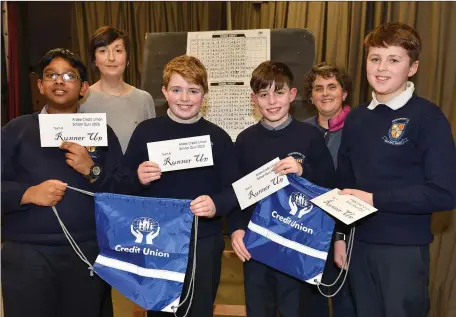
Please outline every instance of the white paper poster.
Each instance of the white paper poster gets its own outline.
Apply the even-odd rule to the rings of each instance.
[[[202,106],[203,117],[223,128],[234,140],[240,132],[249,126],[255,124],[262,117],[251,101],[250,81],[253,70],[262,62],[270,59],[270,29],[257,29],[255,30],[217,31],[199,32],[189,32],[187,40],[187,54],[199,58],[208,70],[209,92],[205,102]]]

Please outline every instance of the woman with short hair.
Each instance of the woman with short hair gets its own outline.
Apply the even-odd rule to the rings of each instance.
[[[100,80],[90,86],[87,99],[83,101],[80,107],[80,112],[93,113],[106,113],[107,117],[107,123],[111,126],[118,138],[122,147],[122,151],[125,153],[130,138],[134,130],[139,123],[147,119],[155,117],[155,111],[154,102],[151,95],[147,92],[136,88],[124,82],[123,76],[126,68],[129,64],[130,50],[130,40],[127,34],[122,30],[109,26],[104,26],[95,31],[91,38],[89,47],[92,66],[100,74]]]

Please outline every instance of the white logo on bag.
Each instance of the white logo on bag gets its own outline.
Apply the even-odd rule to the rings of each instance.
[[[312,210],[313,206],[308,197],[304,194],[300,192],[293,192],[290,196],[289,198],[290,214],[294,216],[297,214],[298,210],[299,209],[298,218],[302,218],[303,215],[307,214]],[[300,209],[297,207],[301,207],[301,209]]]
[[[150,245],[153,244],[153,239],[159,235],[160,229],[159,223],[154,219],[147,217],[141,217],[135,219],[131,224],[130,229],[131,227],[131,232],[136,238],[135,243],[142,243],[145,235],[146,238],[145,243]]]

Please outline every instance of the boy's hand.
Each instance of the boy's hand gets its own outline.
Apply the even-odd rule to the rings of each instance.
[[[146,161],[139,165],[137,172],[139,180],[142,185],[146,185],[152,182],[161,178],[161,170],[157,164],[153,162],[149,161]]]
[[[242,262],[243,262],[247,261],[251,259],[251,255],[246,248],[243,239],[245,235],[245,231],[241,229],[238,230],[234,231],[231,236],[231,241],[232,247],[235,253]]]
[[[355,189],[345,189],[341,191],[340,190],[339,194],[344,195],[352,195],[365,202],[372,206],[374,206],[373,203],[373,194],[371,193]]]
[[[21,205],[30,204],[34,204],[40,206],[55,206],[63,197],[68,184],[62,182],[58,180],[47,180],[35,186],[29,187],[24,193],[20,203]]]
[[[89,175],[91,167],[94,163],[88,152],[86,148],[78,144],[73,142],[69,142],[65,141],[60,145],[60,149],[68,151],[65,155],[67,164],[79,173],[83,175]]]
[[[342,240],[339,240],[334,242],[334,261],[339,268],[342,268],[344,265],[344,269],[346,269],[347,263],[346,264],[347,259],[346,248],[346,242]]]
[[[285,175],[290,173],[294,173],[300,176],[302,175],[303,171],[302,165],[295,159],[290,156],[286,158],[281,160],[275,165],[274,170],[276,174],[278,174]]]
[[[202,195],[193,200],[190,204],[190,208],[192,212],[195,216],[211,218],[215,216],[216,210],[216,209],[215,205],[213,201],[210,197],[206,195]]]

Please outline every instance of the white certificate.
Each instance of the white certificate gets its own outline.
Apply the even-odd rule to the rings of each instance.
[[[162,172],[186,169],[195,168],[213,165],[212,146],[209,135],[205,135],[203,136],[177,139],[147,143],[148,152],[149,156],[149,160],[159,165]]]
[[[74,114],[39,114],[39,125],[40,131],[41,147],[59,147],[63,141],[68,141],[77,143],[83,146],[108,146],[107,132],[106,115],[105,113],[76,113]]]
[[[287,176],[276,174],[273,169],[280,158],[276,158],[269,162],[232,184],[234,190],[242,210],[283,188],[289,184]]]
[[[312,204],[313,203],[331,215],[348,225],[349,225],[377,211],[377,209],[352,195],[339,195],[340,190],[336,188],[311,200]]]

